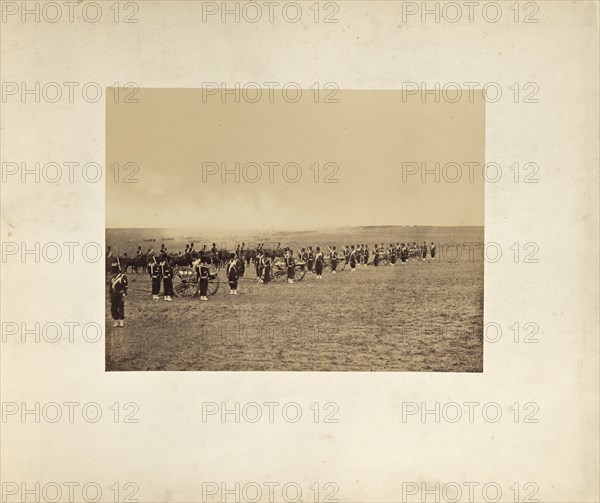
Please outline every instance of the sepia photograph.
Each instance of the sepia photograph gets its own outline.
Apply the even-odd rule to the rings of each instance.
[[[390,371],[483,372],[485,101],[481,90],[455,94],[455,100],[441,100],[433,93],[285,88],[220,88],[216,85],[195,89],[139,89],[127,100],[106,103],[106,370],[271,371]]]
[[[563,503],[600,503],[600,239],[600,36],[600,0],[445,1],[441,0],[109,0],[0,0],[1,265],[0,270],[0,503]]]

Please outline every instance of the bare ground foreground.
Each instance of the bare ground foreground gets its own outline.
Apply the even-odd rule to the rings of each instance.
[[[422,371],[481,372],[483,368],[483,259],[479,253],[472,260],[465,251],[457,261],[454,253],[433,262],[410,261],[403,265],[376,267],[359,266],[353,274],[348,267],[337,275],[325,274],[320,282],[309,273],[300,283],[257,284],[252,265],[240,281],[237,296],[229,295],[225,274],[221,272],[221,286],[216,295],[203,302],[196,298],[175,298],[173,302],[153,301],[150,294],[150,279],[145,275],[129,274],[130,287],[126,302],[125,328],[113,328],[108,299],[106,305],[106,371],[150,370],[240,371]],[[483,228],[423,228],[415,233],[404,227],[401,235],[392,241],[434,239],[440,248],[451,242],[462,243],[483,242]],[[347,243],[392,243],[389,229],[379,232],[369,230],[362,239],[353,239],[358,230],[354,229]],[[296,242],[314,244],[312,236],[304,234]]]

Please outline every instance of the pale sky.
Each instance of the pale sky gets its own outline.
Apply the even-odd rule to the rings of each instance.
[[[119,181],[114,180],[115,170],[107,171],[106,202],[106,226],[151,228],[194,227],[224,231],[245,229],[289,230],[361,225],[483,225],[484,187],[480,169],[471,181],[466,162],[485,163],[485,103],[479,93],[470,101],[467,92],[459,103],[436,103],[431,95],[424,104],[419,96],[403,97],[402,92],[385,90],[339,91],[335,96],[339,103],[315,103],[315,93],[305,89],[299,102],[289,103],[277,92],[271,102],[266,94],[258,103],[235,102],[233,97],[208,96],[194,89],[142,89],[136,96],[140,103],[117,103],[107,99],[106,144],[106,166],[136,162],[140,170],[132,177],[138,183],[123,183],[127,170],[119,169]],[[460,172],[448,165],[437,183],[431,173],[423,184],[420,172],[403,178],[403,164],[411,161],[434,171],[436,164],[459,163],[462,175],[461,181],[450,183]],[[231,172],[223,178],[223,167]],[[284,178],[283,164],[289,164]]]

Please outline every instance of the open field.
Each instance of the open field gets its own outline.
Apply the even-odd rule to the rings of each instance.
[[[113,371],[136,370],[178,370],[337,371],[430,371],[481,372],[483,368],[483,260],[478,254],[473,261],[464,252],[458,261],[451,260],[428,262],[410,261],[404,265],[373,267],[360,266],[351,274],[349,267],[337,275],[325,274],[321,282],[308,273],[302,282],[257,285],[252,264],[240,282],[237,296],[229,295],[226,279],[222,271],[220,289],[207,303],[195,298],[175,298],[173,302],[153,301],[150,295],[150,279],[144,275],[129,274],[130,288],[126,303],[125,328],[112,328],[109,301],[106,307],[106,369]],[[435,241],[439,248],[450,242],[462,243],[483,242],[483,228],[385,227],[381,228],[351,228],[328,232],[265,236],[255,236],[255,240],[305,244],[328,243],[346,244],[406,241]],[[139,230],[137,235],[128,230],[132,240],[143,246],[142,236],[153,230]],[[107,244],[115,243],[123,231],[107,231]],[[182,245],[173,239],[169,250],[183,249]],[[157,250],[165,236],[157,234]],[[253,236],[244,236],[248,244]]]

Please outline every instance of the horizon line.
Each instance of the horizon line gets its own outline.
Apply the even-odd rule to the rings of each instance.
[[[219,229],[209,229],[201,227],[182,227],[178,226],[170,227],[105,227],[105,230],[125,230],[129,229],[146,230],[201,230],[207,232],[225,233],[238,232],[250,232],[254,233],[259,232],[267,233],[280,232],[307,232],[326,231],[340,229],[367,228],[381,228],[404,227],[438,227],[450,228],[479,227],[483,228],[486,226],[473,224],[467,225],[452,225],[408,224],[383,224],[381,225],[350,225],[315,228],[300,228],[288,230],[278,229],[246,229],[242,231],[231,229],[227,230]]]

